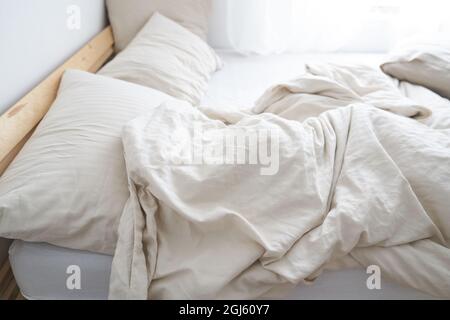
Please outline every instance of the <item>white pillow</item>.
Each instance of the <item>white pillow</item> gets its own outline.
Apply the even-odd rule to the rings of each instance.
[[[159,12],[180,24],[206,41],[208,29],[208,21],[211,8],[211,0],[108,0],[106,1],[110,21],[113,31],[115,40],[116,50],[119,51],[123,50],[155,12]]]
[[[120,53],[99,72],[99,74],[135,83],[157,89],[177,98],[187,101],[193,105],[197,105],[206,91],[211,74],[221,67],[221,60],[206,43],[198,37],[171,20],[156,12],[126,49]]]
[[[129,196],[121,137],[122,127],[130,120],[151,111],[155,107],[172,98],[158,91],[117,80],[79,71],[67,71],[63,76],[57,99],[26,145],[0,179],[0,237],[40,242],[46,242],[65,247],[109,254],[113,254],[116,242],[116,230],[123,207]]]
[[[398,48],[394,50],[387,62],[381,65],[381,69],[387,74],[399,80],[404,80],[411,83],[423,86],[445,97],[450,99],[450,35],[437,35],[433,37],[420,37],[411,39],[401,44]]]

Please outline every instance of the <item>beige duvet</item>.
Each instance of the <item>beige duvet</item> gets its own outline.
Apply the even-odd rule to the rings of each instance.
[[[450,298],[450,129],[434,129],[418,121],[429,115],[429,110],[402,97],[387,80],[364,68],[318,67],[310,66],[308,74],[294,81],[270,89],[259,101],[255,108],[257,115],[205,113],[177,102],[163,104],[150,115],[133,120],[124,130],[123,139],[131,195],[121,217],[118,242],[113,264],[110,289],[110,298],[165,299],[230,298],[235,299],[264,297],[289,285],[313,279],[328,265],[343,258],[349,258],[363,266],[378,265],[384,276],[436,296]],[[199,126],[218,133],[201,143],[219,143],[220,134],[232,130],[275,133],[269,147],[273,155],[278,155],[278,172],[262,175],[262,163],[219,164],[193,163],[167,161],[167,157],[182,140],[182,146],[190,148],[199,143],[194,137]],[[228,119],[229,124],[216,119]]]

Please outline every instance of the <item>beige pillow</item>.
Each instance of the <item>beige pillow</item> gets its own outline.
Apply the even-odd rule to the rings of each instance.
[[[409,40],[398,47],[391,55],[387,62],[381,64],[381,69],[387,74],[395,78],[426,87],[442,96],[450,99],[450,41],[444,39],[440,42],[439,37],[429,38]]]
[[[159,13],[155,13],[126,49],[121,52],[99,72],[99,74],[135,83],[162,91],[174,97],[187,101],[193,105],[197,105],[206,91],[211,74],[221,67],[221,60],[210,47],[201,39],[186,29]]]
[[[211,7],[211,0],[108,0],[106,1],[110,22],[113,29],[117,51],[123,50],[145,24],[152,15],[157,11],[180,24],[206,41],[208,29],[208,20]]]
[[[123,207],[129,196],[121,137],[122,128],[129,120],[152,111],[154,107],[172,98],[158,91],[117,80],[79,71],[67,71],[62,80],[57,99],[28,142],[18,156],[0,179],[0,237],[50,243],[60,246],[109,254],[113,254],[117,239],[116,230]]]

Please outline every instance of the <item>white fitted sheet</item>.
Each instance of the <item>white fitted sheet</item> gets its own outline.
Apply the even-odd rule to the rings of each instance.
[[[232,106],[250,110],[257,98],[261,96],[268,87],[297,77],[304,72],[306,63],[318,63],[322,62],[337,63],[350,63],[365,64],[378,67],[385,56],[380,54],[285,54],[266,56],[244,56],[237,53],[224,51],[218,53],[224,63],[224,67],[213,75],[209,85],[208,90],[199,105],[215,108],[224,108]]]
[[[83,251],[72,250],[41,243],[31,243],[15,240],[9,250],[11,264],[15,277],[23,295],[29,299],[106,299],[108,295],[109,279],[112,257]],[[384,59],[382,55],[341,54],[333,55],[288,55],[245,57],[234,53],[218,52],[225,64],[224,68],[213,76],[207,93],[200,104],[213,108],[224,108],[232,106],[244,109],[250,109],[258,97],[270,86],[295,77],[304,71],[305,63],[321,62],[344,63],[364,63],[376,66]],[[367,275],[363,269],[349,269],[337,271],[326,271],[311,285],[300,285],[283,298],[288,299],[426,299],[430,297],[415,290],[402,287],[382,278],[381,290],[369,290],[366,286]],[[81,290],[70,290],[66,288],[67,268],[71,265],[79,265],[81,270]]]
[[[93,253],[85,251],[80,251],[63,248],[43,243],[33,243],[15,240],[12,244],[9,250],[9,255],[11,266],[18,285],[24,297],[31,300],[37,300],[80,299],[108,299],[109,278],[112,260],[112,256]],[[68,279],[67,268],[72,265],[76,265],[80,267],[81,275],[81,290],[69,290],[66,285],[67,277]]]
[[[17,282],[23,295],[28,299],[34,300],[81,299],[108,299],[109,280],[112,257],[88,252],[63,248],[43,243],[32,243],[15,240],[9,250],[11,265]],[[301,284],[279,299],[300,299],[304,300],[325,299],[428,299],[432,297],[412,289],[400,286],[385,279],[381,278],[381,290],[367,290],[366,282],[368,276],[363,269],[345,269],[337,271],[326,271],[311,285]],[[79,265],[81,273],[81,290],[69,290],[66,286],[66,281],[69,275],[65,272],[70,265]]]

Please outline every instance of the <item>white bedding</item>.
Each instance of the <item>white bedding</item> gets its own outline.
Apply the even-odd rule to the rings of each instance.
[[[16,241],[10,252],[10,257],[17,280],[24,294],[33,299],[78,298],[97,298],[102,299],[107,296],[108,284],[105,280],[105,275],[109,275],[111,257],[85,252],[60,248],[44,244],[31,244]],[[283,55],[279,56],[246,58],[232,53],[219,53],[226,65],[222,70],[214,75],[207,94],[201,103],[202,106],[219,107],[230,105],[237,105],[249,110],[255,101],[264,91],[268,86],[287,80],[296,76],[304,69],[304,63],[313,61],[344,62],[365,62],[374,66],[382,61],[383,55]],[[368,290],[361,281],[366,279],[364,269],[327,272],[312,286],[304,290],[302,285],[287,297],[307,299],[309,298],[388,299],[394,298],[409,299],[428,297],[412,289],[404,288],[385,279],[381,290]],[[84,290],[77,292],[69,292],[62,284],[67,263],[85,263],[86,271],[90,274]],[[54,274],[61,275],[56,281]],[[29,263],[38,261],[41,263]]]
[[[118,231],[119,237],[113,262],[109,297],[116,299],[233,299],[250,299],[265,297],[287,285],[313,280],[328,266],[345,257],[350,257],[365,267],[376,265],[384,274],[398,282],[439,297],[450,297],[450,227],[448,209],[450,205],[450,132],[429,127],[418,122],[432,111],[402,96],[391,80],[376,69],[353,65],[349,67],[322,64],[307,67],[307,73],[290,82],[267,90],[254,109],[256,115],[237,114],[228,124],[211,118],[187,104],[176,101],[162,104],[151,113],[129,122],[124,129],[122,136],[129,182],[130,197],[122,214]],[[238,133],[241,141],[254,141],[253,146],[269,144],[272,157],[270,165],[260,163],[251,155],[253,147],[229,142]],[[229,112],[218,111],[219,119],[229,118]],[[227,140],[226,158],[222,152]],[[261,137],[262,132],[271,142]]]

